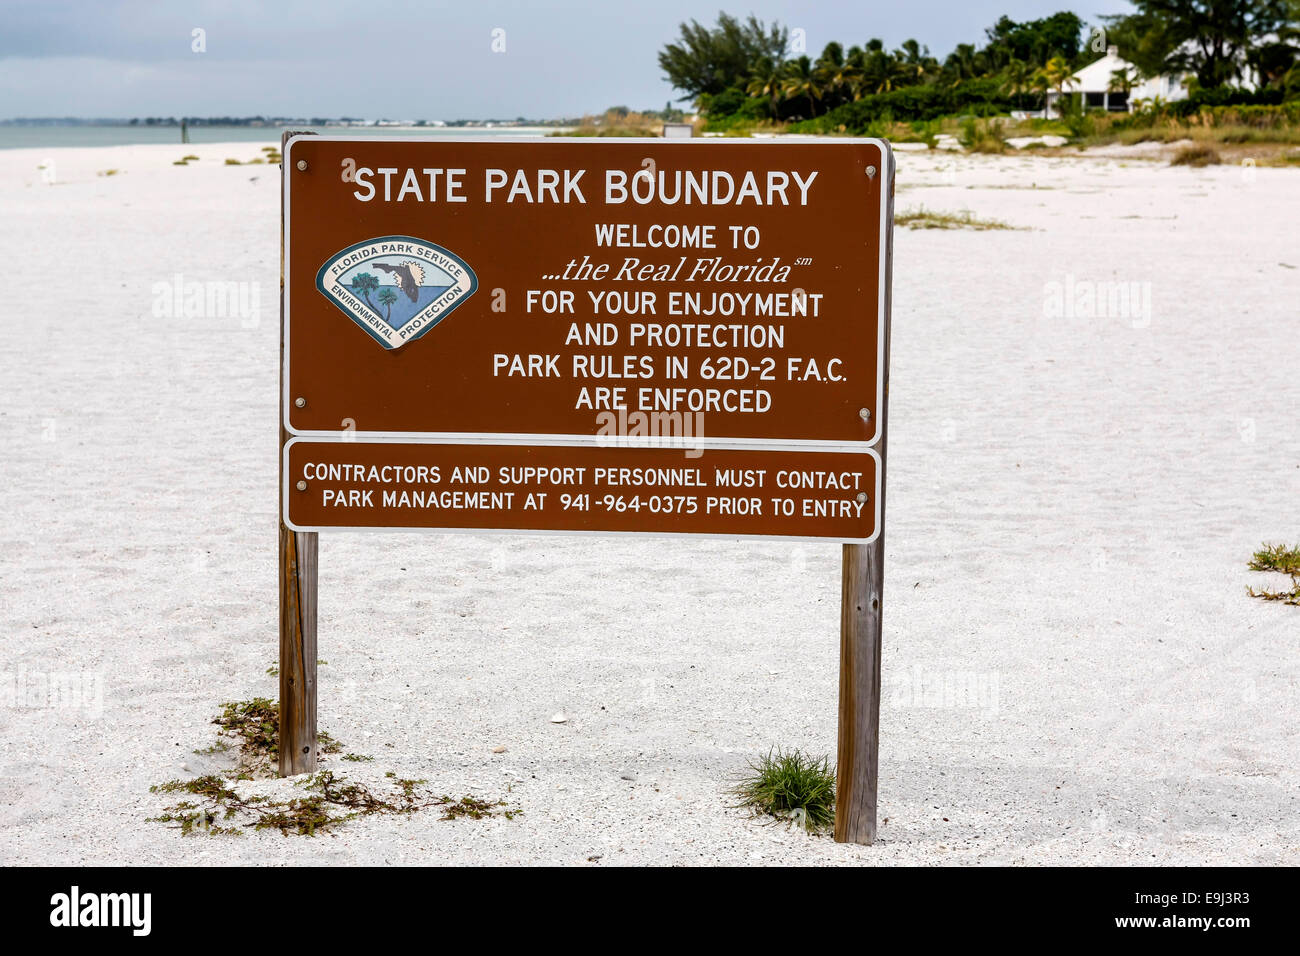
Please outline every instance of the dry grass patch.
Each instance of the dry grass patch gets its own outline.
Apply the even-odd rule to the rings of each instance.
[[[1202,167],[1221,164],[1222,160],[1218,151],[1211,146],[1204,144],[1193,144],[1179,149],[1170,161],[1170,165],[1175,166],[1184,165],[1194,167]]]
[[[995,230],[1010,230],[1016,228],[1002,221],[976,218],[969,210],[953,213],[935,211],[921,207],[915,210],[905,210],[895,216],[895,225],[915,229],[971,229],[980,231]]]
[[[356,817],[372,815],[407,815],[426,809],[441,810],[440,820],[477,819],[499,816],[512,819],[523,812],[503,800],[483,800],[470,794],[457,799],[425,788],[426,781],[400,778],[392,771],[385,773],[386,786],[373,787],[328,769],[296,779],[293,784],[298,794],[285,800],[241,789],[240,782],[272,779],[277,776],[279,704],[263,697],[225,704],[213,723],[220,727],[216,743],[198,754],[232,753],[236,766],[188,780],[174,779],[149,788],[155,794],[179,795],[179,800],[148,819],[180,830],[183,835],[235,836],[251,831],[278,830],[281,834],[312,836],[335,829]],[[317,735],[322,761],[344,750],[338,742],[323,732]],[[340,759],[360,763],[372,761],[370,756],[347,753]]]

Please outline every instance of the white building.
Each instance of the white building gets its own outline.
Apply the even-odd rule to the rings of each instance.
[[[1166,74],[1148,78],[1140,78],[1136,67],[1119,57],[1116,47],[1108,47],[1106,55],[1075,72],[1064,90],[1068,96],[1082,95],[1087,109],[1099,108],[1111,111],[1132,111],[1134,101],[1159,98],[1169,103],[1188,98],[1188,80],[1195,75],[1191,73]],[[1133,85],[1128,93],[1115,88],[1114,74],[1121,70],[1126,71],[1132,79]],[[1054,90],[1047,92],[1045,116],[1055,115],[1060,94]],[[1255,89],[1257,78],[1253,70],[1245,68],[1240,86],[1250,89]]]

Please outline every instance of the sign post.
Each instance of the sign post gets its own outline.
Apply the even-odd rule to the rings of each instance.
[[[869,844],[875,836],[889,271],[894,165],[889,145],[877,140],[766,143],[698,140],[391,140],[289,135],[282,144],[281,667],[281,774],[316,768],[316,534],[336,530],[530,531],[596,534],[745,536],[841,543],[844,549],[836,839]]]
[[[285,524],[283,459],[281,463],[278,565],[279,601],[279,694],[280,698],[278,770],[281,776],[316,772],[318,759],[317,734],[317,635],[318,533],[291,530]],[[287,318],[285,307],[285,208],[282,194],[280,284],[281,324],[281,392],[285,391],[284,355]],[[282,446],[289,440],[281,405],[280,440]],[[304,135],[287,132],[282,135],[281,155],[292,135]]]
[[[865,545],[845,543],[842,550],[841,634],[835,833],[835,841],[871,845],[877,836],[877,810],[884,562],[884,508],[874,541]],[[892,289],[892,227],[885,236],[884,305],[884,361],[879,373],[883,382],[883,395],[879,410],[879,437],[875,446],[879,456],[879,494],[883,503],[886,480],[890,326]],[[888,222],[893,222],[893,156],[888,156]]]

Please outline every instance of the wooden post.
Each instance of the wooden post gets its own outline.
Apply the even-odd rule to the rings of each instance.
[[[317,600],[318,534],[291,531],[281,520],[279,541],[280,581],[280,662],[279,773],[283,777],[317,770]]]
[[[880,436],[876,446],[879,456],[881,508],[879,534],[870,545],[843,545],[838,748],[834,840],[869,845],[876,840],[882,628],[887,426],[889,394],[890,313],[892,304],[892,260],[894,161],[891,153],[882,158],[887,167],[881,180],[882,202],[887,203],[886,235],[881,238],[886,243],[884,336],[883,403],[875,412],[879,417]]]
[[[279,558],[279,657],[280,703],[279,726],[279,774],[283,776],[314,772],[317,768],[317,603],[318,535],[313,532],[294,532],[283,523],[284,459],[280,454]],[[284,288],[285,278],[283,189],[282,185],[280,294],[280,355],[281,397],[284,392]],[[280,443],[281,451],[289,436],[285,429],[283,403],[281,399]],[[285,132],[282,136],[281,153],[283,158],[288,138],[295,133]]]

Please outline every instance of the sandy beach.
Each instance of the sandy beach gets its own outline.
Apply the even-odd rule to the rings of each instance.
[[[897,229],[895,246],[878,844],[853,847],[752,819],[726,792],[747,761],[776,745],[835,753],[840,559],[838,545],[538,536],[321,534],[320,727],[371,762],[325,764],[355,779],[425,778],[436,791],[510,800],[521,818],[444,822],[434,813],[360,819],[327,836],[188,837],[147,819],[169,801],[149,786],[224,765],[209,754],[221,702],[276,695],[277,629],[278,167],[223,164],[260,155],[257,143],[0,151],[0,240],[12,279],[4,308],[0,481],[0,864],[1300,864],[1300,609],[1250,599],[1246,587],[1283,584],[1245,567],[1262,542],[1300,539],[1300,340],[1294,327],[1300,294],[1300,171],[1274,168],[1175,168],[1148,158],[899,152],[897,212],[969,213],[1011,229]],[[244,314],[196,318],[159,314],[157,285],[186,280],[247,283]],[[258,792],[290,794],[292,781],[263,781]]]

